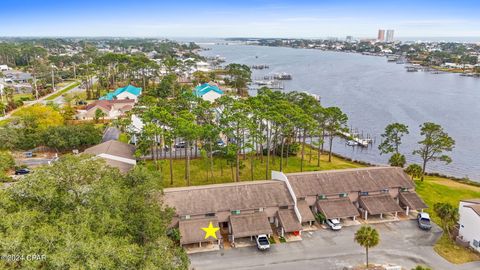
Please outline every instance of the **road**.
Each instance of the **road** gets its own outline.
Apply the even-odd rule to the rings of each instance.
[[[10,118],[13,113],[22,108],[31,106],[38,103],[43,103],[43,104],[47,103],[47,101],[46,99],[55,94],[59,91],[62,91],[60,90],[54,92],[42,97],[37,100],[26,102],[25,101],[24,105],[16,109],[9,112],[4,116],[0,117],[0,121]],[[76,82],[71,82],[73,83],[69,84],[63,88],[61,89],[63,89],[67,87]],[[67,92],[69,92],[79,87],[76,87]]]
[[[106,142],[112,140],[118,140],[119,136],[120,136],[121,132],[120,130],[114,127],[108,127],[105,131],[103,135],[102,142]]]
[[[44,165],[47,165],[55,159],[53,158],[29,158],[27,159],[22,159],[18,161],[18,164],[25,165],[28,167],[32,167]]]
[[[46,100],[52,95],[53,95],[75,83],[76,82],[72,82],[61,89],[42,97],[37,100],[32,101],[28,102],[25,102],[23,106],[7,113],[5,116],[0,117],[0,121],[10,118],[13,113],[21,108],[31,106],[35,104],[40,103],[45,104],[49,102],[52,102],[59,105],[64,103],[64,98],[63,96],[68,93],[77,92],[81,92],[85,90],[80,85],[71,89],[65,93],[56,98],[52,100]],[[91,84],[95,84],[98,80],[97,76],[93,78],[93,83]]]
[[[80,84],[80,85],[73,88],[56,98],[50,101],[52,101],[52,102],[60,105],[65,103],[64,95],[68,93],[80,92],[84,92],[85,90],[85,88],[82,88],[82,84]],[[92,85],[94,85],[98,80],[98,78],[97,77],[93,77],[92,81]],[[46,103],[46,102],[47,101],[43,102]]]
[[[339,233],[328,230],[320,230],[312,233],[304,232],[302,241],[283,244],[274,244],[268,252],[258,252],[255,247],[241,248],[211,252],[199,253],[190,255],[192,266],[194,270],[213,269],[273,269],[282,270],[293,269],[297,270],[310,269],[342,269],[347,266],[358,265],[364,263],[365,257],[365,250],[353,241],[355,231],[360,227],[357,226],[343,228]],[[453,265],[434,252],[433,246],[442,233],[440,228],[436,226],[429,232],[418,229],[415,221],[403,221],[373,225],[379,232],[381,240],[378,246],[370,250],[370,262],[382,264],[389,263],[400,265],[409,270],[418,264],[427,265],[436,270],[467,270],[480,269],[480,261],[461,265]]]

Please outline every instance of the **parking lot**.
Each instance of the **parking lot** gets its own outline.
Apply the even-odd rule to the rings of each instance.
[[[303,241],[272,245],[271,249],[266,252],[258,252],[255,247],[241,248],[194,254],[190,255],[192,269],[200,270],[205,269],[291,269],[299,270],[308,269],[342,269],[346,266],[356,265],[364,263],[366,250],[353,241],[355,231],[360,227],[358,226],[344,227],[340,232],[334,232],[330,230],[323,230],[302,233]],[[380,245],[370,250],[370,262],[379,264],[390,263],[397,264],[409,269],[419,264],[427,265],[436,270],[441,269],[449,270],[454,269],[466,270],[471,269],[480,269],[480,262],[476,262],[462,265],[455,265],[448,262],[434,252],[433,245],[441,235],[441,229],[435,224],[431,231],[423,231],[418,228],[416,221],[408,221],[394,222],[372,225],[380,232]]]

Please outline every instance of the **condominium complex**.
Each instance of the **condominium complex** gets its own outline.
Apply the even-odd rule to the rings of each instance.
[[[377,40],[380,41],[384,41],[385,39],[385,31],[384,29],[380,29],[379,31],[378,29],[378,35]]]
[[[386,42],[393,42],[394,40],[394,30],[387,30],[386,35]]]

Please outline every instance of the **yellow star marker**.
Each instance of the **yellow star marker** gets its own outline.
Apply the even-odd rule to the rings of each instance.
[[[217,231],[219,230],[219,227],[213,227],[213,226],[212,222],[210,222],[208,227],[206,228],[201,228],[201,229],[206,232],[204,240],[211,236],[212,237],[216,239],[217,239],[216,232]]]

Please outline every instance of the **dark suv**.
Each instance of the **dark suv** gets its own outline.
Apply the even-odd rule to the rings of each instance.
[[[22,175],[29,174],[30,172],[30,170],[26,168],[20,168],[22,169],[18,169],[15,171],[15,175]]]

